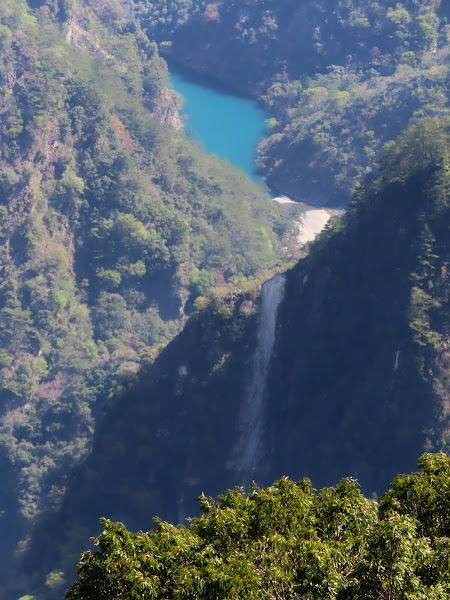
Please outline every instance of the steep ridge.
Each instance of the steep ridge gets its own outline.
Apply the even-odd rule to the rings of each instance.
[[[395,142],[386,146],[378,175],[366,178],[343,220],[334,219],[312,247],[309,255],[286,274],[285,289],[277,313],[274,344],[268,335],[269,365],[258,375],[262,415],[258,415],[258,436],[257,446],[265,459],[247,451],[246,471],[233,460],[236,446],[246,454],[241,435],[250,433],[239,425],[254,373],[263,303],[273,292],[272,309],[281,297],[281,277],[267,284],[260,300],[250,294],[219,300],[191,318],[183,332],[164,351],[135,388],[126,393],[109,412],[89,458],[73,480],[60,513],[38,526],[22,573],[29,574],[22,592],[35,590],[44,573],[66,572],[74,566],[74,556],[100,515],[123,521],[131,529],[148,529],[151,514],[176,522],[195,510],[195,498],[203,491],[209,496],[253,478],[263,485],[283,473],[294,479],[308,475],[316,486],[329,485],[342,475],[358,477],[366,494],[381,494],[396,473],[411,469],[423,449],[447,449],[449,408],[448,397],[449,282],[447,273],[450,254],[448,227],[450,216],[449,181],[450,123],[432,119],[410,128]],[[68,584],[60,575],[59,589]]]

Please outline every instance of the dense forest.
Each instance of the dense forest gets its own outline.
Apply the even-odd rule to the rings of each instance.
[[[327,486],[348,475],[358,478],[366,495],[379,498],[397,472],[410,470],[422,451],[450,450],[449,268],[450,179],[449,69],[450,11],[445,1],[253,0],[218,2],[199,0],[1,0],[0,9],[0,453],[1,582],[5,598],[58,598],[71,582],[76,559],[100,516],[124,522],[129,529],[145,529],[152,513],[176,523],[195,511],[195,499],[201,489],[211,496],[255,478],[263,486],[282,476],[310,477],[315,487]],[[269,112],[268,137],[258,147],[258,167],[272,190],[322,206],[348,206],[347,215],[332,220],[302,260],[287,272],[270,363],[265,371],[258,459],[246,473],[236,463],[242,417],[262,325],[260,283],[288,268],[298,249],[290,210],[273,203],[268,190],[215,156],[208,156],[184,132],[178,113],[183,101],[170,87],[166,61],[259,102]],[[427,573],[413,566],[408,594],[432,599],[448,592],[447,575],[435,566],[446,557],[442,532],[431,535],[417,525],[415,512],[399,523],[397,500],[379,515],[347,479],[333,491],[313,492],[307,485],[285,484],[293,494],[309,494],[313,521],[333,494],[348,494],[370,513],[369,541],[358,541],[365,559],[335,564],[328,537],[321,538],[325,555],[307,549],[312,565],[329,557],[330,593],[357,599],[380,589],[368,573],[375,563],[365,549],[399,524],[417,561],[428,555]],[[192,533],[160,523],[149,539],[107,522],[98,543],[146,544],[177,532],[199,559],[212,540],[197,531],[229,501],[243,503],[284,489],[280,482],[268,491],[230,492],[216,506],[206,499]],[[251,586],[255,547],[246,564],[249,588],[216,588],[210,593],[258,596],[261,588]],[[299,594],[296,565],[280,583],[288,594]],[[374,587],[367,593],[344,574],[363,571]],[[422,459],[425,474],[448,467],[443,457]],[[88,554],[87,571],[94,567],[98,556]],[[87,592],[76,586],[71,593],[74,599]],[[178,579],[165,584],[181,591]]]
[[[345,204],[357,180],[372,168],[383,143],[397,136],[410,121],[416,122],[424,116],[448,114],[448,6],[437,0],[417,0],[373,2],[366,0],[322,0],[318,2],[295,2],[291,0],[249,0],[242,2],[209,2],[205,0],[165,1],[135,0],[136,11],[143,26],[171,59],[198,73],[202,73],[260,100],[271,114],[269,137],[260,144],[259,165],[273,187],[295,198],[318,204]]]
[[[199,499],[202,515],[192,520],[186,529],[157,520],[153,532],[132,534],[121,524],[103,520],[103,533],[93,541],[98,550],[84,552],[77,569],[80,579],[67,594],[67,600],[108,600],[113,597],[200,599],[223,598],[290,598],[368,600],[443,599],[450,594],[449,542],[450,484],[450,460],[443,454],[424,454],[419,461],[421,472],[396,477],[390,489],[381,499],[379,506],[362,495],[355,480],[343,479],[333,488],[325,488],[316,493],[307,478],[295,483],[284,477],[265,490],[253,485],[245,495],[239,488],[226,492],[217,502],[203,495]]]
[[[30,3],[4,0],[0,7],[1,160],[0,165],[0,343],[0,441],[4,479],[10,482],[2,491],[2,509],[10,542],[6,554],[10,560],[13,547],[25,536],[43,506],[57,505],[65,489],[67,473],[89,450],[96,418],[108,397],[130,381],[143,363],[152,361],[162,346],[180,330],[196,299],[264,274],[282,260],[288,244],[280,241],[288,226],[271,204],[267,192],[228,164],[204,153],[180,131],[176,98],[169,89],[167,67],[153,44],[121,3]]]

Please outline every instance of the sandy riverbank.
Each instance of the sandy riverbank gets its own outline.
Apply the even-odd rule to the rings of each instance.
[[[297,238],[302,245],[313,240],[316,236],[325,226],[331,216],[336,213],[336,211],[324,209],[313,209],[305,212],[302,216],[302,220],[298,223],[299,231]]]
[[[311,208],[301,213],[300,218],[297,222],[299,231],[297,238],[300,244],[303,245],[314,240],[315,236],[323,229],[331,216],[338,214],[342,211],[329,209],[317,209]],[[284,205],[297,205],[300,210],[308,205],[294,201],[287,196],[281,195],[272,199],[279,204]]]

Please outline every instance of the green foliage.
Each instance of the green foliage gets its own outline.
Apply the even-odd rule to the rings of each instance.
[[[118,288],[121,282],[121,276],[119,272],[115,270],[109,269],[105,270],[100,268],[98,275],[100,281],[100,285],[105,288],[110,290],[114,290]]]
[[[190,276],[191,284],[193,291],[196,296],[207,296],[211,288],[214,284],[214,278],[213,274],[209,272],[205,269],[200,270],[195,268],[191,271]]]
[[[432,309],[441,308],[441,303],[419,287],[413,287],[411,291],[410,322],[411,329],[415,332],[414,339],[420,346],[428,346],[426,345],[437,346],[442,336],[437,332],[431,329],[431,323],[429,318],[429,314]]]
[[[202,292],[213,285],[216,272],[230,288],[236,275],[253,275],[276,263],[283,250],[274,229],[280,232],[279,218],[266,193],[236,170],[207,155],[162,119],[165,114],[176,114],[177,102],[168,91],[168,67],[127,6],[114,1],[88,3],[56,0],[26,2],[5,0],[0,5],[0,233],[1,237],[0,326],[0,396],[3,411],[0,426],[0,451],[14,466],[16,481],[13,513],[26,524],[12,535],[24,536],[42,509],[53,509],[62,499],[67,473],[87,453],[100,407],[131,370],[135,373],[160,344],[167,344],[184,325],[186,301],[191,291],[190,271],[197,268]],[[264,228],[275,249],[270,257],[261,245],[258,229]],[[46,588],[57,589],[57,571]],[[0,571],[9,572],[6,562]]]
[[[338,182],[338,197],[343,198],[358,177],[371,168],[382,143],[412,119],[447,113],[447,53],[440,43],[442,29],[433,4],[421,6],[411,1],[385,4],[339,2],[324,12],[322,3],[306,3],[306,18],[292,2],[234,3],[206,8],[203,2],[134,2],[133,6],[145,32],[124,3],[55,1],[30,3],[3,0],[0,7],[1,108],[0,131],[1,250],[0,317],[0,385],[4,419],[0,426],[2,452],[14,466],[17,483],[16,512],[31,523],[43,507],[52,508],[61,500],[65,473],[87,453],[100,404],[124,383],[122,369],[134,368],[177,333],[183,322],[188,295],[209,294],[215,282],[224,289],[244,277],[260,276],[276,263],[284,248],[277,235],[284,229],[264,193],[235,170],[203,152],[161,120],[177,106],[168,92],[167,68],[151,39],[165,40],[169,35],[175,57],[190,56],[220,79],[227,80],[226,67],[232,64],[234,86],[262,90],[261,99],[272,112],[271,137],[260,147],[260,162],[272,180],[310,197],[323,197],[329,183]],[[404,137],[404,144],[385,149],[392,168],[389,183],[403,185],[411,172],[432,174],[435,157],[442,157],[432,200],[422,211],[433,216],[429,235],[423,222],[416,224],[423,237],[411,238],[411,250],[408,325],[420,350],[424,377],[430,377],[429,354],[440,345],[439,333],[448,313],[448,298],[444,297],[446,258],[444,223],[448,208],[448,159],[441,153],[446,137],[429,123],[416,139]],[[213,308],[231,332],[242,326],[233,322],[233,306],[218,299]],[[336,223],[327,228],[318,245],[327,246],[339,233]],[[195,36],[185,35],[192,54],[183,51],[182,27],[198,26]],[[215,378],[227,371],[220,361],[227,353],[222,348],[214,358]],[[343,228],[353,244],[351,218]],[[49,589],[58,583],[58,570],[49,581]],[[425,153],[419,143],[428,135]],[[303,23],[317,24],[305,32]],[[334,554],[323,562],[333,564]]]
[[[432,42],[436,39],[437,35],[437,31],[439,22],[436,16],[436,14],[432,9],[422,14],[417,17],[417,20],[420,30],[422,42],[427,48],[431,42]]]
[[[448,562],[441,562],[448,545],[448,505],[442,505],[441,494],[450,490],[450,462],[444,455],[425,455],[420,462],[424,472],[395,479],[391,489],[382,499],[380,516],[377,515],[376,505],[362,496],[355,481],[345,478],[334,488],[325,488],[317,494],[307,479],[296,483],[284,478],[264,490],[253,485],[245,495],[239,488],[226,492],[217,502],[202,495],[199,499],[202,516],[191,520],[189,528],[172,526],[157,519],[151,533],[131,533],[121,524],[102,519],[103,531],[93,542],[99,549],[82,554],[77,570],[79,579],[66,594],[67,600],[84,600],[117,597],[162,598],[308,598],[351,599],[388,598],[392,600],[445,597],[450,591],[450,570]]]
[[[387,12],[386,18],[394,23],[399,28],[406,29],[407,25],[411,22],[412,18],[408,11],[404,7],[401,3],[396,3],[395,8],[390,7]]]
[[[382,515],[387,515],[394,511],[403,514],[411,515],[415,519],[421,537],[427,537],[434,541],[439,538],[450,538],[450,524],[448,518],[450,507],[450,490],[449,483],[450,459],[444,453],[439,454],[424,454],[419,461],[420,472],[409,475],[401,475],[394,479],[390,491],[381,499],[380,508]]]
[[[0,25],[0,48],[4,47],[3,46],[7,41],[10,37],[12,32],[9,28],[4,25]]]
[[[137,261],[136,263],[130,264],[128,268],[128,273],[129,271],[130,275],[140,277],[144,276],[146,272],[146,268],[145,263],[141,261]]]
[[[49,373],[48,364],[44,357],[36,357],[33,362],[34,369],[39,379],[47,377]]]

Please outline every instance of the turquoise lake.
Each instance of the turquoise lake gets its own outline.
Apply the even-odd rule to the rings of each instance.
[[[266,120],[268,116],[255,102],[234,96],[219,89],[202,84],[192,80],[180,73],[171,72],[170,80],[175,90],[181,94],[185,100],[182,110],[186,130],[191,133],[193,138],[199,140],[207,153],[213,153],[222,158],[227,159],[230,163],[246,172],[254,181],[261,182],[262,178],[255,173],[255,166],[256,146],[266,133]]]

